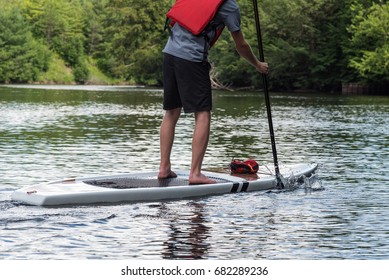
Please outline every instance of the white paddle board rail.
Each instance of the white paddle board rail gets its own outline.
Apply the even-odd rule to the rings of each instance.
[[[275,175],[271,174],[269,167],[261,165],[258,175],[242,176],[233,176],[228,174],[213,172],[203,172],[209,177],[215,180],[216,184],[194,185],[189,185],[188,181],[189,171],[177,171],[178,178],[157,180],[157,172],[144,172],[92,177],[75,178],[26,187],[16,190],[12,195],[12,199],[30,205],[45,206],[106,203],[132,202],[155,201],[181,199],[213,195],[220,195],[230,193],[261,191],[273,189],[277,188],[277,179]],[[317,168],[317,164],[296,164],[298,165],[280,166],[281,173],[284,178],[288,178],[292,176],[297,179],[303,177],[308,177],[312,175]]]

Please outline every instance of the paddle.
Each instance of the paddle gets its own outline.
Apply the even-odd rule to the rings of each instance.
[[[284,185],[281,179],[281,175],[279,169],[276,147],[272,118],[270,100],[268,88],[268,80],[266,74],[262,74],[263,84],[265,96],[266,103],[269,128],[271,142],[275,169],[277,181],[277,186],[284,189]],[[255,17],[258,45],[260,61],[264,62],[265,61],[263,48],[262,37],[261,33],[259,15],[258,4],[257,0],[253,0],[253,4]]]

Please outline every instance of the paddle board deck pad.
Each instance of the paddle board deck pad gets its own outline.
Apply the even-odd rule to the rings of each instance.
[[[217,182],[213,184],[189,185],[188,179],[189,171],[177,171],[177,178],[161,179],[157,179],[157,172],[144,172],[92,177],[84,177],[68,179],[37,185],[29,186],[16,190],[12,195],[13,200],[22,202],[30,205],[45,206],[80,204],[107,203],[153,201],[181,199],[188,198],[231,193],[246,192],[266,190],[277,188],[276,179],[269,166],[260,166],[259,174],[244,176],[235,176],[228,174],[216,172],[204,172],[205,175]],[[297,179],[304,176],[309,177],[317,168],[317,164],[297,164],[299,165],[280,166],[282,177],[287,178],[292,176]]]

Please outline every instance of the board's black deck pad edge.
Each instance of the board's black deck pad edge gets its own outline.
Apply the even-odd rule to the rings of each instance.
[[[164,179],[150,178],[122,177],[124,178],[112,178],[96,180],[92,180],[82,181],[86,184],[91,185],[98,187],[117,189],[125,189],[142,188],[161,187],[184,186],[190,185],[187,178],[183,178],[181,177]],[[211,177],[213,179],[217,181],[217,183],[221,183],[232,182],[227,180],[219,178],[215,178]]]

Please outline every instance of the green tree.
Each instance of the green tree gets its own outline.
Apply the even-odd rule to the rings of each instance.
[[[260,7],[260,15],[266,61],[270,63],[271,69],[269,76],[270,87],[275,90],[313,89],[326,91],[339,90],[343,81],[353,79],[356,75],[355,71],[348,67],[350,48],[349,44],[350,36],[347,30],[353,16],[351,9],[353,2],[357,2],[366,10],[374,0],[292,0],[288,1],[280,0],[265,0],[259,1]],[[240,86],[254,85],[258,87],[258,75],[243,61],[237,58],[236,54],[231,52],[233,44],[228,35],[220,40],[211,54],[211,58],[215,63],[219,79],[222,83]],[[242,16],[242,28],[252,46],[256,49],[255,27],[251,1],[240,1]]]
[[[342,50],[339,41],[347,40],[340,35],[346,33],[346,19],[339,20],[339,16],[345,11],[345,1],[326,0],[317,0],[313,1],[301,0],[286,1],[282,0],[264,0],[259,2],[260,6],[260,16],[264,50],[266,61],[270,63],[271,69],[269,79],[272,89],[285,90],[290,90],[298,88],[307,88],[326,89],[333,84],[340,84],[339,72],[336,77],[330,69],[340,69]],[[236,54],[231,54],[232,42],[227,36],[217,47],[212,58],[216,63],[220,80],[227,84],[229,79],[234,85],[257,85],[260,80],[254,70],[243,61],[236,58]],[[240,1],[242,17],[242,28],[247,38],[257,53],[257,41],[252,1]]]
[[[352,54],[350,58],[350,67],[354,68],[362,79],[369,83],[389,83],[389,3],[374,3],[368,10],[361,9],[357,5],[353,7],[357,12],[352,24],[349,29],[352,36],[351,40]]]
[[[104,39],[102,20],[108,0],[90,0],[83,3],[83,7],[85,18],[85,23],[84,32],[86,40],[85,47],[85,51],[87,55],[92,56],[98,53],[101,44],[103,43]]]
[[[30,0],[25,2],[25,10],[32,25],[35,36],[44,39],[53,51],[59,54],[66,63],[75,70],[74,74],[76,82],[85,82],[88,72],[85,61],[86,59],[84,46],[86,39],[84,33],[86,13],[81,4],[85,2],[81,0]]]
[[[166,34],[162,33],[165,20],[165,14],[168,6],[165,1],[123,0],[110,0],[106,6],[103,20],[104,34],[104,42],[102,45],[102,50],[97,56],[101,68],[112,76],[143,83],[161,82],[161,74],[162,56],[161,52],[163,44],[166,39]]]
[[[9,9],[5,9],[0,12],[0,82],[25,82],[34,81],[40,72],[47,70],[49,57],[49,52],[40,42],[34,39],[28,24],[20,9],[16,8],[11,8]]]
[[[162,50],[169,34],[163,31],[165,15],[175,0],[154,1],[147,0],[0,0],[1,9],[0,44],[0,81],[34,81],[39,73],[46,70],[51,52],[66,62],[62,69],[72,68],[75,81],[85,83],[89,78],[89,69],[96,71],[95,63],[106,74],[114,78],[130,82],[148,84],[162,84]],[[266,62],[270,63],[269,81],[272,90],[316,89],[326,91],[340,89],[341,82],[356,81],[364,81],[368,83],[386,83],[388,79],[388,4],[384,0],[259,0],[260,15]],[[210,60],[213,65],[218,80],[224,84],[240,87],[261,86],[260,75],[234,51],[234,44],[227,30],[210,53]],[[257,53],[257,44],[252,0],[239,0],[242,17],[242,28],[246,38]]]

